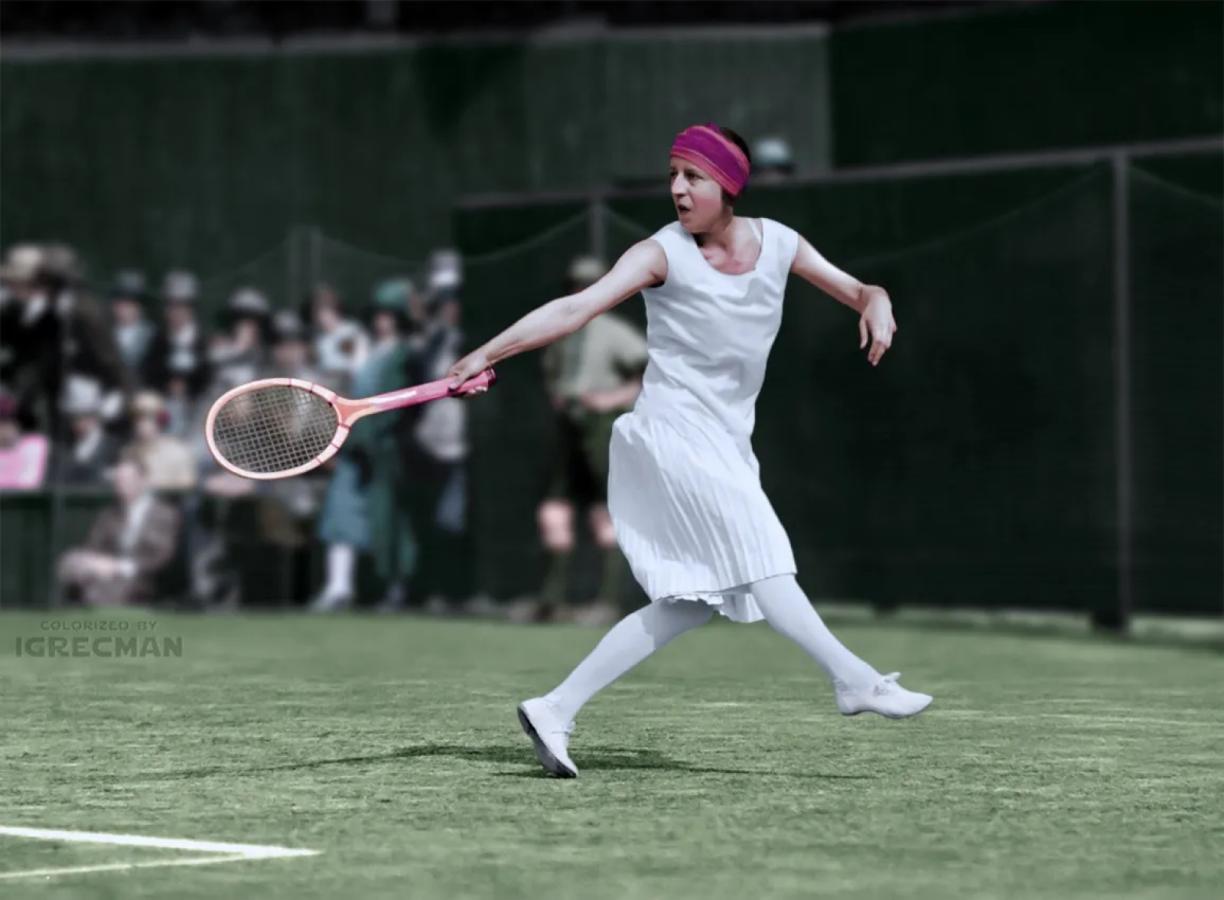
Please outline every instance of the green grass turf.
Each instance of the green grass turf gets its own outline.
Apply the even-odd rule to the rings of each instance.
[[[17,658],[16,639],[48,634],[39,615],[0,615],[0,825],[86,830],[313,848],[320,857],[0,881],[0,897],[493,898],[761,898],[826,896],[852,898],[1215,897],[1224,879],[1224,667],[1219,653],[1100,640],[859,623],[839,627],[843,639],[882,669],[903,669],[906,685],[935,693],[936,706],[914,721],[840,717],[814,664],[766,626],[713,625],[681,638],[593,701],[581,715],[571,749],[582,776],[569,782],[543,777],[514,718],[515,701],[551,688],[598,639],[599,630],[397,618],[197,618],[156,615],[157,633],[183,638],[181,659]],[[158,851],[56,845],[0,836],[0,871],[153,859]]]

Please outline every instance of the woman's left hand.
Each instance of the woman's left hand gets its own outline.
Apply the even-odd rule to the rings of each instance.
[[[891,301],[881,296],[876,296],[869,301],[863,312],[859,322],[860,338],[860,349],[866,346],[869,332],[872,342],[868,355],[869,364],[876,366],[883,355],[891,346],[892,338],[897,330],[897,326],[892,314]]]

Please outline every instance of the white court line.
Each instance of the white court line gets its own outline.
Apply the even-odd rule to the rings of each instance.
[[[0,880],[9,879],[157,867],[189,865],[205,865],[233,861],[300,857],[318,855],[319,851],[297,848],[131,835],[5,826],[0,826],[0,835],[39,840],[104,844],[116,846],[185,850],[218,855],[199,857],[181,857],[165,860],[5,872],[0,872]]]
[[[9,873],[0,873],[0,880],[9,879],[41,877],[108,871],[118,871],[142,868],[199,865],[203,865],[252,859],[243,855],[186,857],[162,861],[150,861],[134,863],[119,863],[74,867],[28,870]]]
[[[1115,725],[1147,724],[1165,726],[1184,726],[1190,728],[1220,728],[1220,722],[1212,720],[1169,719],[1145,716],[1123,716],[1095,715],[1090,712],[1078,713],[1028,713],[1021,715],[1004,715],[972,710],[944,710],[937,711],[940,717],[962,717],[988,721],[1011,722],[1030,722],[1035,719],[1049,718],[1073,720],[1090,725],[1094,724]]]

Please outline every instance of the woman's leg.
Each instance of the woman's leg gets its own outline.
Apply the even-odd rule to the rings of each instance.
[[[582,706],[593,696],[677,636],[707,622],[713,613],[712,607],[700,602],[683,600],[652,603],[627,616],[609,630],[594,649],[559,686],[544,698],[557,709],[564,721],[572,720]]]
[[[770,626],[795,642],[818,663],[836,687],[862,689],[875,683],[881,677],[877,671],[846,648],[828,629],[797,582],[793,575],[780,575],[752,583],[749,587]]]
[[[892,718],[904,718],[921,712],[933,701],[930,695],[907,690],[897,683],[899,672],[881,676],[875,669],[848,650],[827,628],[791,574],[753,582],[750,588],[767,621],[775,630],[799,644],[822,668],[833,683],[838,708],[845,715],[873,712]]]

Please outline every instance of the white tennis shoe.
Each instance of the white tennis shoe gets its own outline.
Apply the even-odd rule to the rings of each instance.
[[[857,690],[840,681],[835,682],[836,703],[842,715],[856,715],[863,712],[874,712],[887,717],[897,719],[916,715],[928,707],[933,700],[931,695],[906,690],[897,683],[900,673],[896,672],[881,677],[872,685]]]
[[[557,777],[572,778],[577,776],[578,771],[568,754],[568,740],[573,728],[573,721],[566,722],[554,705],[541,696],[523,702],[517,709],[519,721],[524,731],[532,740],[537,757],[544,768]]]

